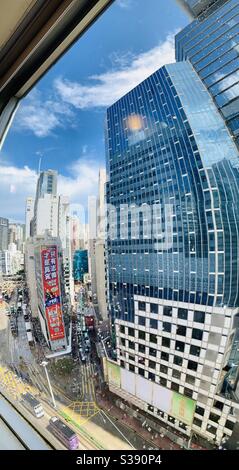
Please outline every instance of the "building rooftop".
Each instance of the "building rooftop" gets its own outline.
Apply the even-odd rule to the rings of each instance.
[[[178,2],[189,15],[192,18],[196,18],[214,3],[215,3],[219,0],[177,0]],[[223,4],[223,1],[219,2]],[[224,0],[225,4],[226,0]]]

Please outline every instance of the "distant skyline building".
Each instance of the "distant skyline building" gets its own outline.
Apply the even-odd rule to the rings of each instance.
[[[6,218],[0,217],[0,251],[3,251],[8,249],[9,231],[9,220]]]
[[[24,251],[25,231],[25,226],[24,224],[16,223],[9,223],[9,244],[12,243],[16,244],[17,250],[23,253]]]
[[[34,236],[43,235],[46,230],[50,232],[52,236],[58,236],[58,196],[54,196],[50,194],[44,194],[37,202],[37,207],[36,212],[34,218]]]
[[[0,273],[6,275],[11,275],[11,276],[16,274],[24,268],[24,259],[23,252],[18,250],[17,245],[14,243],[10,243],[7,250],[0,251]]]
[[[33,197],[29,197],[26,199],[25,214],[25,237],[26,241],[32,234],[31,233],[31,222],[34,216],[34,201]]]
[[[109,361],[109,389],[124,399],[188,436],[197,433],[217,444],[231,434],[239,412],[239,404],[235,397],[238,374],[238,362],[234,348],[239,310],[239,259],[238,255],[239,211],[239,155],[233,140],[210,95],[190,63],[185,61],[162,67],[107,110],[107,201],[109,205],[107,240],[109,304],[117,352],[117,364]]]
[[[70,206],[69,197],[67,196],[59,195],[58,216],[58,235],[61,240],[63,252],[63,261],[64,267],[65,285],[66,293],[69,294],[72,304],[74,300],[74,289],[73,268],[71,246],[71,234],[70,211]]]
[[[50,170],[40,173],[37,184],[33,218],[31,217],[33,201],[31,197],[27,199],[26,210],[26,217],[27,231],[31,236],[27,238],[26,247],[25,268],[27,283],[29,290],[31,307],[33,316],[38,316],[40,321],[42,330],[49,347],[52,351],[57,351],[61,348],[66,350],[67,346],[67,339],[69,331],[71,307],[74,300],[74,288],[72,266],[70,220],[70,207],[69,198],[62,195],[58,196],[57,191],[57,172]],[[45,296],[45,309],[44,306],[44,294],[48,295],[44,290],[47,279],[43,282],[42,278],[43,274],[41,262],[42,258],[41,251],[46,244],[46,255],[50,257],[54,250],[58,252],[53,261],[57,264],[58,270],[52,273],[52,278],[56,274],[57,289],[60,293],[55,310],[49,308],[48,301]],[[61,336],[57,336],[57,322],[65,311],[65,323],[59,324],[59,331],[61,331]],[[46,278],[50,275],[48,271],[52,267],[47,258],[45,269]],[[56,247],[51,249],[51,245],[55,243]],[[66,324],[68,325],[65,331]]]
[[[96,268],[96,262],[95,247],[97,235],[97,200],[94,196],[88,197],[88,209],[89,231],[89,243],[88,256],[89,270],[91,282],[91,287],[92,299],[95,305],[97,302],[97,291]]]
[[[37,293],[38,312],[42,331],[49,348],[52,352],[58,352],[67,349],[67,338],[63,312],[64,288],[63,259],[61,240],[57,237],[51,237],[49,233],[44,236],[34,238],[34,253]]]
[[[96,273],[97,303],[100,315],[104,321],[105,320],[108,319],[107,296],[107,287],[106,274],[107,270],[106,266],[105,245],[105,240],[97,239],[95,246],[95,253]]]
[[[107,312],[107,307],[106,294],[107,290],[106,283],[106,269],[105,246],[105,195],[106,171],[103,167],[99,169],[98,184],[98,189],[97,200],[95,197],[89,198],[89,205],[88,209],[89,217],[89,262],[91,282],[91,289],[93,302],[98,306],[99,312],[102,318],[105,319],[108,317]]]
[[[35,199],[37,200],[42,197],[46,194],[50,194],[54,196],[58,195],[57,194],[57,175],[58,175],[57,171],[48,169],[50,170],[41,171],[39,176],[38,178],[36,192],[36,197]]]
[[[26,281],[28,287],[29,293],[29,300],[31,309],[31,313],[33,318],[38,318],[38,295],[36,279],[35,262],[34,252],[35,248],[35,241],[32,237],[28,237],[25,244],[25,253],[24,262]]]
[[[76,250],[74,254],[73,263],[73,265],[74,281],[79,282],[83,282],[84,280],[84,276],[89,272],[88,263],[88,254],[87,250]]]
[[[73,213],[73,214],[70,215],[70,220],[71,240],[71,244],[72,256],[76,250],[82,250],[87,249],[88,245],[88,225],[83,222],[82,221],[79,215]]]
[[[44,235],[45,230],[50,231],[52,236],[58,236],[58,207],[57,184],[57,172],[52,170],[48,170],[41,172],[38,178],[36,192],[34,207],[33,230],[33,235]]]

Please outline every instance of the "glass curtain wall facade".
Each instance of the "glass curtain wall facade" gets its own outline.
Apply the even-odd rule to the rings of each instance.
[[[83,282],[84,276],[88,271],[88,251],[86,250],[76,250],[74,254],[73,263],[73,271],[74,281],[81,282]]]
[[[177,61],[187,60],[190,61],[212,96],[239,148],[239,4],[238,0],[220,0],[213,3],[209,8],[202,12],[199,10],[199,17],[176,35],[176,57]]]
[[[57,172],[53,170],[49,170],[45,171],[42,171],[39,176],[37,184],[36,197],[35,199],[37,200],[42,197],[46,194],[51,194],[55,196],[57,195]]]
[[[163,67],[152,75],[108,109],[106,134],[108,179],[106,193],[108,208],[107,244],[109,309],[116,333],[116,344],[119,370],[117,383],[109,383],[111,390],[188,435],[193,430],[219,442],[226,434],[230,435],[235,419],[230,413],[221,394],[228,358],[234,333],[233,319],[238,310],[238,231],[239,227],[238,198],[239,166],[238,151],[210,95],[190,63],[185,61]],[[171,404],[165,413],[165,400],[174,403],[172,392],[177,394],[177,400],[188,400],[181,407],[185,412],[195,406],[191,419],[187,420],[183,412],[178,415]],[[144,382],[137,390],[139,377]],[[142,396],[141,389],[152,391]],[[160,402],[160,393],[168,398]],[[211,423],[215,414],[216,423]],[[158,393],[155,387],[161,387]]]

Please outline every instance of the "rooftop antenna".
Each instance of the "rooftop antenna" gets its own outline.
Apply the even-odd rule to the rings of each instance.
[[[41,167],[42,156],[40,156],[39,159],[38,171],[38,175],[40,175],[40,171]]]
[[[40,175],[41,168],[41,164],[43,155],[41,152],[37,152],[37,153],[39,156],[38,172],[38,175]]]

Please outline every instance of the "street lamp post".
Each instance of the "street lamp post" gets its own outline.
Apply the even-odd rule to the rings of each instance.
[[[55,409],[57,408],[53,392],[49,377],[47,369],[47,367],[46,367],[48,363],[47,361],[43,361],[41,364],[44,368],[46,375],[47,380],[50,392],[51,397],[52,399],[53,405]]]
[[[191,450],[191,444],[193,435],[192,431],[191,431],[187,445],[187,449],[190,450]]]
[[[110,338],[110,336],[107,336],[107,337],[102,340],[101,340],[105,353],[105,354],[108,360],[108,355],[104,342]]]

